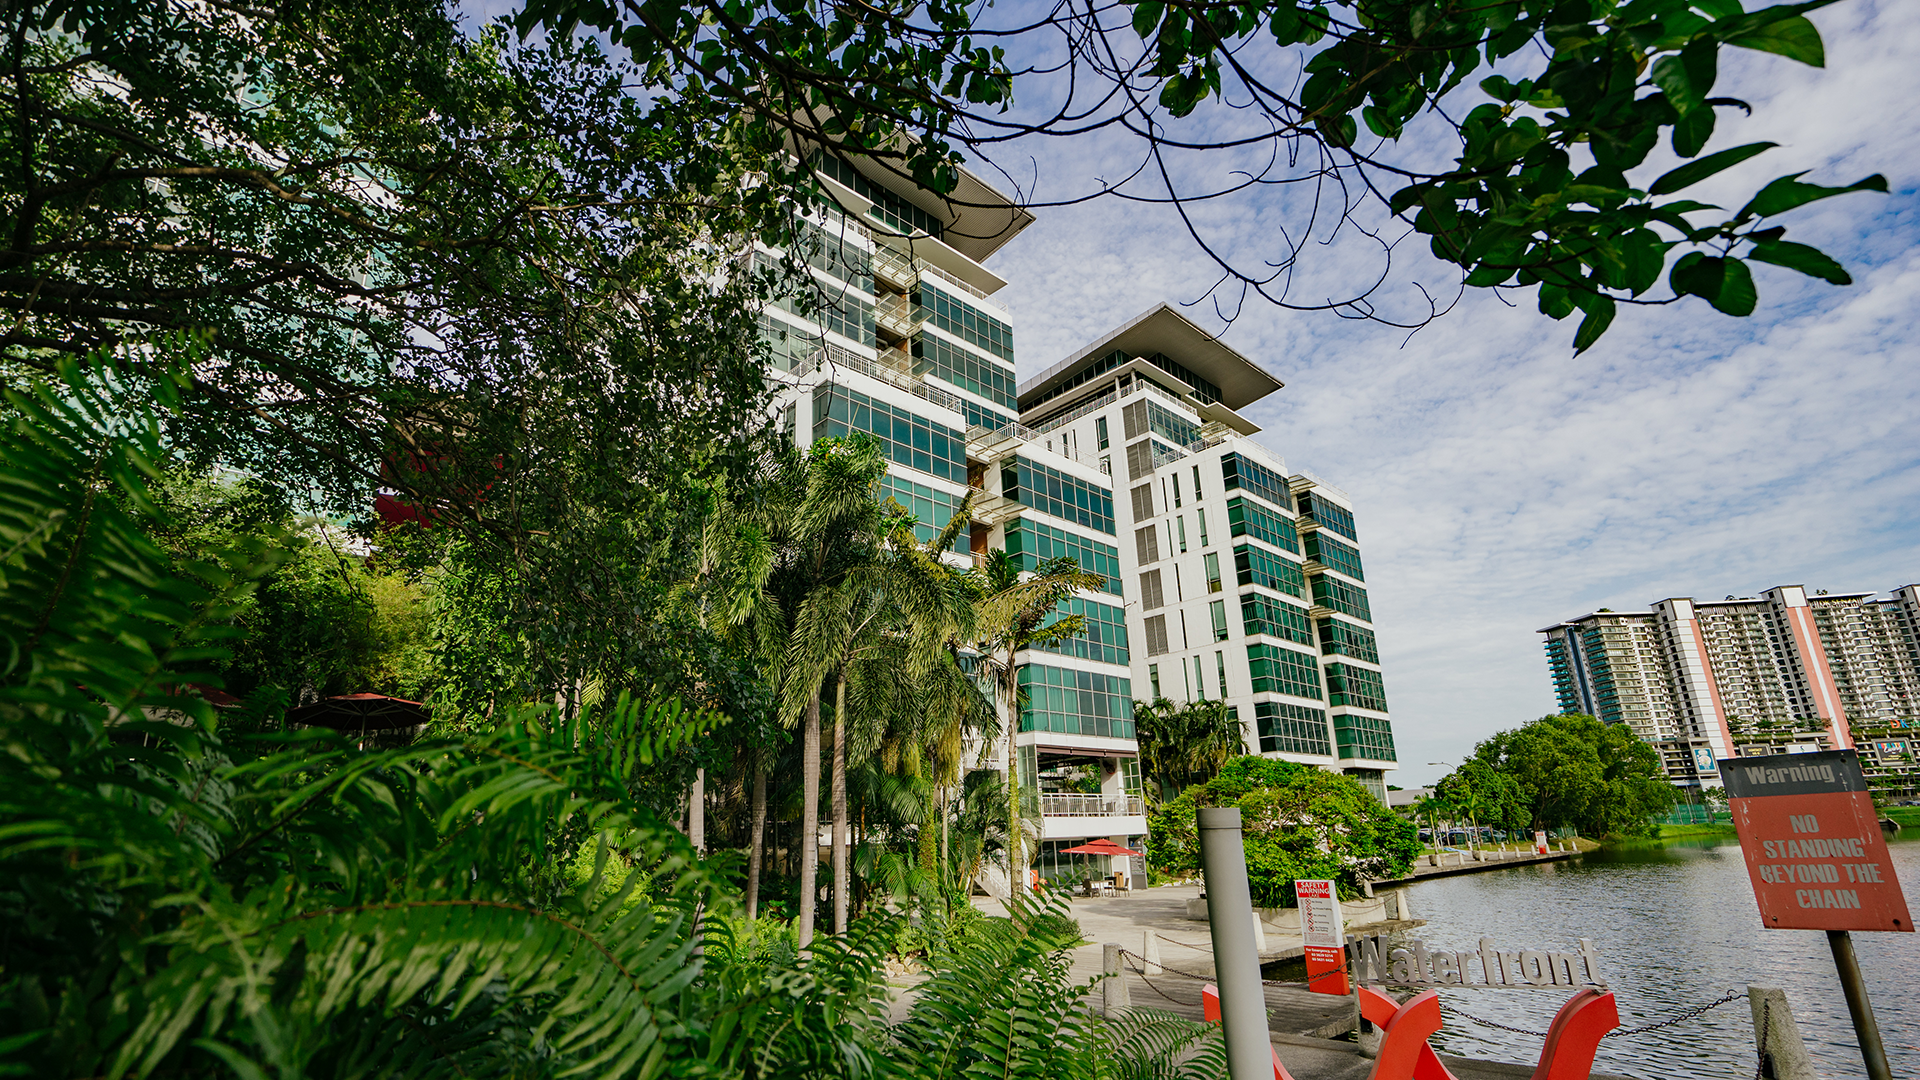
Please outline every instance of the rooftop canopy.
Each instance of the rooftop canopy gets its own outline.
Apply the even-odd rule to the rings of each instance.
[[[1215,398],[1230,410],[1241,408],[1281,388],[1283,384],[1266,371],[1192,322],[1164,301],[1098,339],[1018,388],[1022,412],[1054,397],[1065,396],[1058,392],[1091,379],[1080,377],[1117,354],[1147,358],[1157,367],[1178,369],[1167,372],[1182,388],[1194,390],[1202,399]]]

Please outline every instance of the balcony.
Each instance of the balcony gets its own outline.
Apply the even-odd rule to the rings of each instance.
[[[876,244],[872,265],[875,278],[902,293],[911,293],[919,284],[920,276],[917,262],[911,255],[883,244]]]
[[[885,350],[885,362],[867,358],[829,341],[825,346],[797,359],[790,375],[797,380],[819,371],[830,371],[835,368],[849,369],[882,381],[955,413],[965,414],[963,403],[957,395],[930,385],[911,373],[911,358],[900,349]],[[901,366],[904,357],[905,371]]]
[[[1040,809],[1043,817],[1136,817],[1144,815],[1143,797],[1096,794],[1064,793],[1042,793]]]
[[[889,294],[880,300],[875,309],[875,319],[877,326],[902,339],[910,338],[913,334],[918,332],[924,321],[920,308],[904,296]]]
[[[976,487],[971,519],[974,523],[990,527],[1017,518],[1025,511],[1026,507],[1016,500],[997,494],[987,494]]]

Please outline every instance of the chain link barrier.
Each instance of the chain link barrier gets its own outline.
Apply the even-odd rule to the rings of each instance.
[[[1748,997],[1745,990],[1735,990],[1714,1001],[1684,1010],[1660,1021],[1634,1028],[1617,1028],[1606,1033],[1607,1038],[1638,1035],[1682,1024],[1698,1017],[1711,1010]],[[1545,1039],[1547,1032],[1511,1026],[1474,1015],[1443,1001],[1441,1007],[1442,1011],[1484,1026]]]

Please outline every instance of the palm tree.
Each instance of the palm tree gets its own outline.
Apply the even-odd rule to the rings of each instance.
[[[1231,717],[1224,701],[1205,700],[1178,705],[1162,696],[1151,703],[1135,703],[1135,731],[1140,750],[1143,772],[1155,781],[1154,794],[1159,799],[1169,788],[1175,792],[1215,776],[1231,757],[1247,752],[1245,723]]]
[[[850,738],[858,739],[863,756],[878,740],[873,734],[891,710],[874,708],[872,704],[899,700],[899,689],[916,685],[940,665],[943,645],[969,626],[972,610],[952,571],[914,541],[911,519],[892,502],[873,504],[872,534],[841,553],[845,571],[833,582],[823,582],[807,593],[796,611],[787,660],[791,672],[785,708],[798,710],[802,688],[823,686],[829,678],[834,683],[834,721],[831,752],[833,832],[834,922],[836,935],[846,930],[851,891],[846,780]]]
[[[1019,561],[1002,550],[993,550],[975,576],[977,590],[974,647],[993,686],[1006,748],[1008,863],[1010,888],[1018,889],[1018,874],[1026,865],[1015,741],[1019,725],[1019,696],[1017,654],[1027,648],[1072,638],[1086,630],[1083,615],[1063,615],[1047,623],[1060,603],[1077,592],[1103,587],[1106,577],[1082,570],[1076,560],[1067,556],[1042,561],[1032,573],[1023,573]]]

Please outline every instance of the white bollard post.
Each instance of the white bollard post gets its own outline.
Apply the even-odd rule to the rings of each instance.
[[[1241,813],[1238,807],[1200,807],[1197,812],[1199,836],[1228,1069],[1231,1080],[1261,1080],[1272,1077],[1272,1053],[1258,956],[1252,932],[1255,928],[1242,843]],[[1245,915],[1251,923],[1238,922]]]
[[[1159,935],[1155,931],[1149,930],[1144,932],[1143,953],[1143,968],[1146,975],[1158,975],[1164,973],[1164,968],[1161,959],[1161,948]]]
[[[1130,1008],[1130,992],[1126,979],[1121,946],[1116,943],[1105,943],[1103,947],[1103,973],[1108,976],[1102,983],[1104,994],[1104,1016],[1109,1019],[1117,1019],[1122,1011]]]
[[[1777,1080],[1816,1080],[1817,1074],[1814,1069],[1803,1039],[1799,1033],[1783,990],[1776,988],[1749,985],[1748,992],[1757,1048],[1762,1056],[1761,1075]]]

